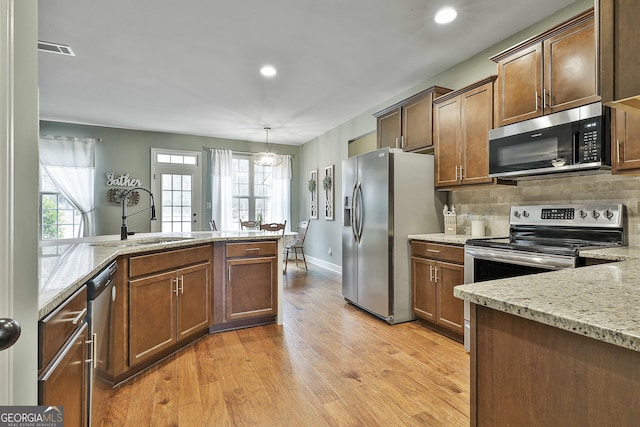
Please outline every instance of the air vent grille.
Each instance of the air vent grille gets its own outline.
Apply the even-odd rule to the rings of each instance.
[[[68,46],[50,42],[38,41],[38,50],[45,52],[55,53],[58,54],[70,56],[76,56],[72,49]]]

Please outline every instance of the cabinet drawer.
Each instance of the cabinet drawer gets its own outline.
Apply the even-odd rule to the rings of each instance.
[[[39,330],[39,341],[38,368],[41,369],[48,365],[54,357],[76,330],[81,327],[86,323],[87,306],[87,286],[83,286],[51,313],[39,322],[38,326]]]
[[[411,255],[414,256],[447,261],[463,264],[464,262],[464,247],[451,245],[428,242],[412,241],[411,244]]]
[[[150,274],[179,268],[203,262],[209,262],[211,253],[211,246],[207,245],[184,249],[172,250],[144,255],[131,257],[129,263],[129,277],[136,277]]]
[[[266,241],[264,242],[253,242],[231,243],[226,244],[226,258],[239,257],[268,256],[276,256],[277,246],[276,242],[270,241]]]

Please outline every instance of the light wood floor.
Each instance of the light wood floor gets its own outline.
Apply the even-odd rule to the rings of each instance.
[[[346,303],[341,297],[341,276],[311,265],[309,272],[290,266],[285,281],[284,306],[284,326],[271,325],[209,335],[119,387],[111,400],[107,425],[112,426],[326,426],[465,426],[469,424],[469,358],[461,345],[414,322],[391,326]]]

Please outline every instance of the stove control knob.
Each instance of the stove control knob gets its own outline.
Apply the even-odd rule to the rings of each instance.
[[[597,219],[600,215],[600,213],[595,210],[593,210],[591,214],[594,219]]]
[[[586,211],[582,210],[581,209],[579,214],[582,219],[585,219],[588,215]]]
[[[518,211],[514,211],[513,215],[517,218],[520,218],[521,216],[520,212]]]
[[[523,211],[523,216],[526,218],[528,218],[530,215],[528,211]]]
[[[605,212],[605,217],[609,220],[611,220],[613,218],[614,214],[611,210],[607,209]]]

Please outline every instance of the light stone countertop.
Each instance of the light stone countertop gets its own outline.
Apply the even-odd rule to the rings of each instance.
[[[636,351],[640,351],[640,261],[634,260],[557,271],[457,286],[454,289],[454,296],[470,302],[589,337]],[[639,249],[630,248],[636,254]]]
[[[142,233],[121,242],[119,235],[101,236],[89,238],[61,240],[50,242],[44,241],[40,242],[38,259],[39,301],[38,321],[42,319],[118,256],[153,250],[173,249],[182,247],[221,241],[270,240],[279,239],[282,234],[259,231],[233,231],[227,232],[220,231],[216,232],[166,233]],[[160,239],[162,243],[148,243]]]
[[[607,260],[614,261],[618,261],[635,260],[640,259],[640,247],[634,246],[635,247],[624,246],[616,247],[583,250],[578,251],[580,256],[586,258]]]
[[[415,240],[454,244],[464,245],[468,240],[475,238],[482,238],[501,237],[505,236],[495,236],[473,237],[469,235],[457,234],[433,233],[431,234],[419,234],[409,235],[408,238],[410,240]]]

